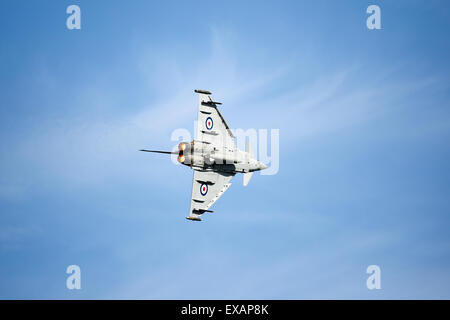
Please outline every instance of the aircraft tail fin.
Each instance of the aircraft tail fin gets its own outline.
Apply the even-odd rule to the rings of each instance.
[[[243,186],[247,186],[253,174],[253,172],[247,172],[249,173],[244,173],[243,178]],[[246,152],[248,152],[251,157],[254,157],[250,143],[249,139],[248,141],[247,139],[246,148]]]
[[[254,172],[247,172],[249,173],[244,173],[243,176],[243,186],[247,186]]]

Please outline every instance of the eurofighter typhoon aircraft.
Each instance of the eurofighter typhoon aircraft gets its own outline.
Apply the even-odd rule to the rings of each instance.
[[[234,136],[217,106],[222,103],[212,101],[211,92],[203,90],[194,90],[199,94],[198,115],[198,121],[196,139],[190,142],[180,142],[177,152],[150,150],[144,149],[140,151],[170,154],[178,154],[178,162],[189,167],[194,170],[191,196],[190,213],[187,219],[194,221],[201,221],[200,216],[206,212],[214,212],[209,209],[225,192],[231,185],[230,181],[236,173],[243,173],[243,185],[246,186],[255,171],[266,169],[266,165],[256,159],[253,155],[248,140],[245,152],[237,148],[234,141]]]

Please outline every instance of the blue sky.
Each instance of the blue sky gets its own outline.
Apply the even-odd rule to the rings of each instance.
[[[2,1],[0,5],[0,125],[2,150],[0,157],[0,298],[67,299],[369,299],[450,298],[450,66],[449,55],[450,7],[447,1],[135,1]],[[272,176],[255,175],[247,188],[242,187],[242,177],[234,177],[233,184],[202,223],[192,223],[184,219],[188,213],[192,174],[188,168],[173,165],[167,157],[136,152],[141,148],[169,149],[175,145],[170,136],[175,128],[192,128],[196,115],[196,88],[210,90],[223,105],[222,112],[232,128],[280,128],[280,171]],[[82,290],[66,290],[66,267],[72,264],[81,266]],[[66,7],[78,3],[82,13],[81,31],[66,29]],[[380,265],[382,290],[366,289],[366,267],[373,264]],[[382,30],[366,29],[366,8],[371,4],[380,5]]]

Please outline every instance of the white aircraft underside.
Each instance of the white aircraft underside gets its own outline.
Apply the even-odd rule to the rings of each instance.
[[[248,184],[254,171],[262,170],[268,167],[253,156],[248,141],[245,152],[236,147],[233,134],[217,106],[220,102],[215,102],[210,98],[211,93],[203,90],[194,90],[199,94],[198,113],[198,121],[196,139],[190,142],[183,142],[179,144],[178,161],[182,164],[191,167],[194,171],[193,177],[190,213],[187,219],[194,221],[201,221],[200,216],[206,212],[212,212],[209,208],[220,198],[231,185],[231,180],[236,173],[244,173],[244,187]],[[172,152],[148,150],[141,151],[165,153],[171,154]]]

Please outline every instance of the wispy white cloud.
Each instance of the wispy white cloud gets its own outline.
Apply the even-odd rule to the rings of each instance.
[[[134,101],[141,104],[127,112],[124,106],[116,116],[108,112],[108,104],[114,103],[111,97],[117,94],[115,88],[102,86],[94,91],[88,86],[81,89],[76,105],[91,105],[94,110],[103,110],[105,117],[91,117],[89,112],[58,119],[32,128],[13,152],[16,157],[29,160],[29,166],[35,179],[50,179],[59,183],[81,185],[99,185],[109,179],[117,179],[125,174],[129,180],[142,178],[142,172],[146,172],[146,177],[158,174],[147,170],[148,159],[137,153],[138,148],[147,147],[167,149],[175,145],[170,140],[170,133],[177,128],[185,128],[193,132],[193,122],[196,116],[196,98],[192,91],[195,88],[206,88],[225,100],[223,111],[232,127],[281,128],[280,138],[282,142],[295,143],[302,140],[350,127],[392,111],[397,103],[413,92],[437,83],[428,79],[394,83],[381,79],[371,80],[364,72],[363,66],[355,64],[335,72],[331,71],[327,74],[311,74],[310,81],[293,84],[290,88],[260,99],[254,99],[254,92],[264,92],[291,75],[289,70],[296,67],[290,62],[281,61],[276,68],[270,67],[256,70],[250,66],[243,65],[238,62],[244,53],[237,50],[232,33],[213,27],[210,38],[202,44],[205,49],[202,56],[189,62],[189,66],[181,65],[174,55],[165,56],[166,48],[137,49],[137,59],[134,66],[148,81],[151,90],[161,93],[152,101]],[[55,90],[54,76],[49,89]]]
[[[260,72],[259,75],[245,69],[239,70],[235,64],[237,58],[232,54],[233,50],[220,40],[217,32],[213,30],[211,39],[203,45],[210,48],[210,57],[192,62],[195,69],[189,68],[183,73],[184,68],[178,67],[169,59],[159,56],[157,52],[143,56],[136,62],[143,73],[155,83],[159,81],[164,82],[171,82],[173,77],[180,79],[171,84],[170,90],[160,89],[164,93],[152,102],[141,101],[142,105],[138,108],[132,108],[130,113],[123,110],[116,116],[109,114],[103,119],[98,117],[92,118],[87,110],[85,114],[77,113],[77,117],[60,118],[52,122],[47,122],[30,129],[24,139],[19,142],[14,152],[16,157],[29,160],[36,179],[44,172],[45,179],[59,180],[69,184],[74,183],[78,185],[102,183],[107,179],[126,172],[129,179],[137,178],[142,175],[144,163],[136,151],[143,147],[170,149],[174,143],[169,141],[171,131],[177,128],[184,127],[192,132],[196,113],[196,98],[192,90],[198,87],[212,89],[216,88],[220,95],[229,97],[238,96],[243,92],[259,88],[280,75],[280,71],[273,73]],[[94,110],[102,109],[106,113],[108,108],[100,104],[111,103],[111,95],[116,88],[102,88],[94,92],[88,87],[81,90],[76,105],[91,105]],[[163,66],[169,64],[171,68],[153,68],[155,60]],[[142,60],[150,62],[145,64]]]

